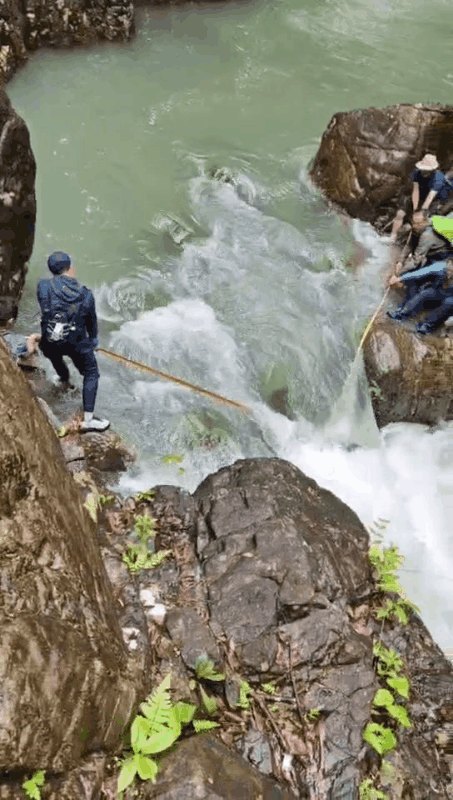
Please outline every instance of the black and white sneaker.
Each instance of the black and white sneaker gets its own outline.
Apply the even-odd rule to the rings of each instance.
[[[93,416],[90,420],[86,421],[82,421],[81,426],[81,431],[104,431],[110,426],[110,422],[105,419],[101,419]]]

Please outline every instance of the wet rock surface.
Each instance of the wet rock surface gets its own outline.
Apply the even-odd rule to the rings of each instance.
[[[378,426],[382,427],[391,422],[407,421],[435,425],[444,420],[453,419],[453,400],[451,396],[451,389],[453,378],[453,339],[448,336],[443,338],[431,335],[422,337],[413,332],[409,327],[389,320],[381,319],[373,328],[364,345],[364,358],[367,377],[371,390],[373,408]]]
[[[35,182],[36,164],[31,147],[29,134],[26,124],[13,108],[4,90],[0,88],[0,327],[17,314],[19,300],[24,287],[28,261],[32,252],[36,214]],[[4,47],[0,47],[0,64],[2,51]]]
[[[333,116],[322,138],[321,143],[310,169],[310,175],[327,199],[350,215],[371,223],[380,231],[394,216],[396,211],[412,193],[412,173],[416,162],[427,152],[436,153],[441,169],[446,171],[453,166],[453,106],[400,104],[382,109],[373,108],[338,113]],[[439,213],[445,213],[446,208]]]
[[[137,688],[129,675],[129,662],[115,613],[111,589],[95,537],[95,531],[71,477],[66,470],[57,439],[19,370],[12,363],[4,345],[0,342],[0,427],[2,446],[0,456],[0,580],[0,770],[21,770],[31,765],[55,772],[72,768],[87,751],[96,747],[114,747],[121,737],[123,724],[129,716],[136,697]]]
[[[0,51],[0,72],[3,82],[9,80],[19,67],[28,59],[29,53],[43,46],[53,46],[66,47],[91,44],[98,41],[127,41],[134,31],[134,6],[130,0],[50,0],[3,0],[0,27],[2,38],[2,45]]]
[[[369,536],[353,511],[289,463],[276,458],[240,461],[208,477],[192,495],[166,485],[127,499],[110,494],[99,501],[99,489],[89,472],[68,473],[58,440],[22,375],[6,353],[0,363],[6,395],[1,417],[3,438],[0,537],[0,574],[2,589],[0,728],[0,800],[18,798],[22,781],[40,767],[47,770],[42,800],[108,800],[115,797],[123,730],[129,725],[140,701],[171,671],[173,699],[202,704],[201,686],[216,702],[216,734],[193,735],[186,729],[181,740],[163,760],[155,784],[136,779],[123,798],[196,798],[234,800],[238,797],[325,800],[356,800],[363,776],[379,772],[379,756],[362,740],[374,695],[381,684],[374,670],[372,648],[378,637],[401,654],[412,687],[408,709],[415,726],[398,732],[398,749],[391,755],[399,776],[389,796],[399,798],[453,797],[449,767],[453,706],[453,668],[414,614],[407,627],[387,620],[383,630],[373,613],[379,598],[368,561]],[[124,556],[138,542],[137,521],[149,518],[148,552],[169,551],[159,567],[129,571]],[[209,658],[226,680],[195,679],[198,659]],[[13,380],[28,421],[25,427],[8,415]],[[65,443],[68,464],[82,458],[83,436]]]

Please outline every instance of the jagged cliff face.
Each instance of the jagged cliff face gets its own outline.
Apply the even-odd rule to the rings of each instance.
[[[134,10],[133,3],[128,0],[2,0],[0,26],[0,81],[5,82],[10,79],[19,66],[27,60],[28,52],[42,46],[72,46],[80,44],[89,44],[100,40],[117,41],[127,41],[133,32]]]
[[[114,609],[111,587],[101,558],[93,524],[82,502],[74,481],[66,469],[57,437],[44,416],[24,377],[10,359],[4,344],[0,343],[0,588],[0,770],[21,770],[34,763],[54,772],[69,769],[93,746],[109,748],[118,743],[136,697],[137,687]]]
[[[35,181],[36,165],[30,143],[30,137],[26,124],[13,108],[4,90],[0,88],[0,276],[0,327],[16,315],[19,301],[25,282],[28,261],[32,253],[36,212]]]

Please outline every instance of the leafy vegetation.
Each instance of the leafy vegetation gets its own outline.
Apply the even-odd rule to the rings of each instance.
[[[322,711],[318,708],[312,708],[307,712],[305,716],[308,721],[315,721],[320,716],[321,712]]]
[[[36,770],[30,779],[23,782],[22,787],[24,791],[26,796],[32,800],[41,800],[41,796],[40,787],[44,786],[45,778],[45,770]]]
[[[377,675],[384,680],[389,688],[379,688],[373,699],[372,714],[384,715],[392,722],[406,728],[412,727],[408,712],[401,701],[409,699],[410,684],[408,679],[403,673],[403,660],[395,650],[386,648],[379,640],[373,646]],[[393,593],[398,597],[391,600],[387,598],[385,606],[375,610],[375,617],[383,622],[393,615],[402,625],[408,624],[410,610],[419,611],[417,607],[406,598],[395,573],[401,566],[403,559],[396,546],[381,548],[379,543],[375,542],[370,549],[369,554],[370,561],[377,573],[377,584],[380,591]],[[370,744],[379,755],[384,756],[397,746],[397,738],[393,729],[379,722],[370,722],[366,725],[363,735],[364,740]],[[388,800],[387,795],[375,786],[369,777],[360,784],[360,800]],[[383,761],[382,767],[384,772],[393,774],[395,768]],[[376,524],[380,535],[384,525]]]
[[[376,542],[370,549],[369,554],[370,561],[372,565],[376,570],[378,574],[377,584],[380,591],[393,593],[399,595],[396,600],[387,599],[385,606],[376,612],[377,619],[386,619],[393,615],[403,624],[407,624],[409,611],[412,610],[419,612],[419,608],[405,597],[404,592],[395,574],[403,562],[403,558],[396,546],[381,549]]]
[[[196,662],[196,672],[197,678],[202,679],[213,681],[225,681],[225,674],[216,671],[213,662],[206,656],[199,657]]]
[[[155,495],[155,491],[150,489],[135,496],[135,499],[136,503],[144,502],[148,502],[152,500],[152,499]]]
[[[135,520],[134,532],[139,539],[139,544],[131,544],[123,556],[123,561],[131,572],[135,573],[142,569],[151,569],[159,566],[166,557],[171,554],[171,550],[163,550],[156,553],[150,552],[149,547],[149,540],[155,536],[154,529],[155,520],[147,515],[138,515]]]
[[[171,677],[169,673],[145,702],[140,705],[141,713],[136,716],[131,725],[130,737],[132,750],[132,754],[125,758],[122,763],[118,779],[118,791],[120,795],[133,781],[137,774],[143,780],[150,780],[154,783],[159,768],[154,756],[167,750],[180,736],[183,725],[189,724],[192,720],[196,710],[196,706],[188,703],[172,703],[169,693]]]
[[[361,782],[359,789],[360,793],[360,800],[388,800],[388,796],[382,791],[375,788],[371,779],[368,778]]]
[[[245,710],[249,710],[250,706],[250,701],[249,697],[252,691],[251,687],[247,681],[241,679],[239,682],[239,698],[237,706]]]
[[[275,685],[271,683],[265,683],[261,685],[261,689],[265,692],[271,695],[275,694],[276,690]]]

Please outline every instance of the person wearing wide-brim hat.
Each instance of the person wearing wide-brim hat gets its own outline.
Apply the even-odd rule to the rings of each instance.
[[[439,171],[439,164],[435,155],[430,154],[426,154],[421,161],[417,162],[413,174],[413,189],[412,196],[413,210],[417,211],[420,203],[421,210],[428,210],[436,196],[441,201],[446,200],[452,187],[445,175]]]
[[[427,213],[435,198],[442,203],[446,200],[453,187],[446,176],[439,169],[439,164],[435,155],[427,153],[421,160],[416,163],[413,174],[412,204],[414,213],[419,210]],[[405,211],[402,209],[397,212],[392,228],[391,239],[395,241],[398,232],[402,226],[405,215]]]

